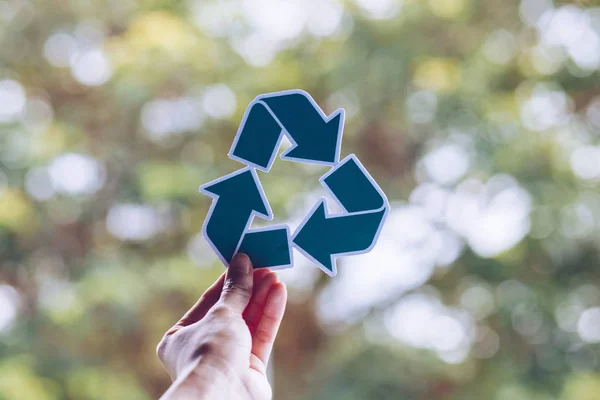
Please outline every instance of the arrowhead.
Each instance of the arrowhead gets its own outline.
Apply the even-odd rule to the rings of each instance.
[[[268,202],[264,196],[264,192],[255,171],[249,168],[245,168],[208,183],[200,187],[199,191],[213,198],[218,198],[227,203],[231,203],[231,207],[248,207],[265,218],[272,219],[272,213]]]
[[[344,120],[344,109],[339,109],[327,117],[308,93],[301,90],[291,90],[282,92],[273,93],[260,96],[259,99],[266,104],[276,116],[283,127],[294,143],[292,147],[282,154],[280,158],[295,161],[311,162],[332,165],[338,163]]]
[[[321,199],[313,211],[303,222],[297,230],[292,240],[295,246],[307,257],[319,265],[322,270],[331,276],[337,275],[335,259],[340,256],[361,254],[371,250],[375,244],[385,218],[388,212],[388,207],[375,211],[327,216],[325,209],[325,200]]]
[[[338,111],[330,116],[331,119],[318,130],[312,131],[316,134],[296,139],[296,144],[282,154],[282,159],[297,160],[301,161],[306,160],[316,161],[328,164],[335,164],[339,158],[339,144],[341,140],[343,125],[343,112]]]
[[[308,218],[302,227],[301,226],[292,240],[304,255],[311,259],[325,268],[324,271],[333,276],[336,273],[328,245],[329,243],[325,238],[330,236],[327,231],[325,204],[322,199],[320,203]]]

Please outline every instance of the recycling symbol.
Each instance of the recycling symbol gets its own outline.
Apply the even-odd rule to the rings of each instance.
[[[292,268],[294,247],[331,277],[337,275],[336,260],[339,256],[357,255],[368,252],[374,247],[390,208],[386,196],[353,153],[339,162],[345,110],[339,109],[327,117],[307,92],[298,89],[258,95],[248,106],[229,153],[229,157],[246,165],[246,167],[201,186],[200,192],[214,198],[203,225],[203,236],[226,267],[236,253],[243,252],[249,256],[255,268]],[[280,155],[281,160],[331,166],[330,170],[318,180],[342,209],[340,214],[329,214],[326,197],[320,198],[292,235],[286,223],[259,228],[250,228],[254,217],[272,220],[274,216],[259,179],[256,170],[269,172],[285,135],[293,145]]]

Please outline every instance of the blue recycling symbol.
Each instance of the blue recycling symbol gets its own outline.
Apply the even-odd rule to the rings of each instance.
[[[374,247],[390,209],[386,196],[354,154],[339,161],[344,121],[344,109],[339,109],[327,117],[307,92],[298,89],[259,95],[248,105],[228,156],[247,167],[200,186],[200,192],[210,196],[213,200],[203,226],[203,236],[226,267],[236,253],[243,252],[249,256],[255,268],[288,268],[293,266],[292,247],[298,250],[331,277],[337,275],[336,259],[341,256],[357,255],[368,252]],[[286,223],[259,228],[250,228],[254,216],[272,221],[273,213],[255,170],[269,172],[285,135],[292,144],[279,158],[288,161],[326,165],[332,168],[318,180],[343,210],[338,214],[329,214],[325,197],[319,199],[292,235]]]

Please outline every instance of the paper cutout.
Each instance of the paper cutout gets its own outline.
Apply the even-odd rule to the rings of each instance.
[[[389,203],[385,195],[354,154],[339,162],[345,110],[339,109],[327,117],[308,93],[300,89],[258,95],[248,106],[228,156],[248,166],[242,169],[201,186],[199,191],[214,198],[203,226],[203,235],[226,267],[237,252],[249,254],[255,268],[267,267],[273,269],[293,267],[292,246],[296,248],[331,277],[337,274],[336,259],[340,256],[366,253],[374,247],[389,211]],[[249,229],[254,216],[272,221],[273,214],[255,169],[269,172],[285,134],[293,145],[280,156],[282,160],[329,165],[333,167],[319,180],[343,210],[342,214],[330,215],[326,208],[326,199],[321,197],[291,237],[288,226],[283,224],[261,228]]]

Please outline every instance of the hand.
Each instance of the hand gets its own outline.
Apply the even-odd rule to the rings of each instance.
[[[278,281],[276,274],[266,269],[253,270],[249,258],[243,254],[237,254],[224,274],[202,295],[198,301],[163,337],[157,348],[158,355],[175,382],[163,396],[163,400],[196,399],[246,399],[267,400],[272,398],[272,390],[266,376],[266,367],[285,308],[287,292],[284,284]]]

